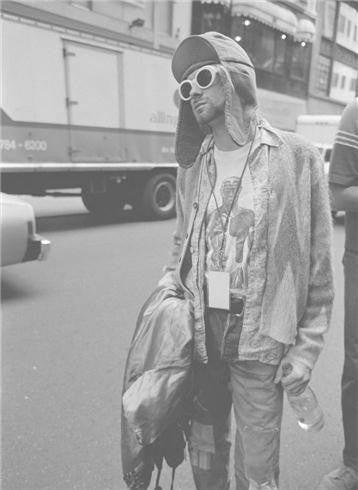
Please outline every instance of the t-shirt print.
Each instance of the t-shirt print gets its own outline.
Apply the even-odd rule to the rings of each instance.
[[[206,271],[214,271],[223,270],[230,272],[230,289],[237,294],[245,295],[248,285],[248,270],[253,239],[255,217],[253,207],[253,192],[251,178],[248,167],[245,172],[240,190],[236,193],[240,180],[240,176],[245,163],[246,153],[242,148],[231,152],[218,150],[214,153],[216,162],[217,176],[214,192],[210,200],[207,214],[206,237],[207,248],[206,263]]]

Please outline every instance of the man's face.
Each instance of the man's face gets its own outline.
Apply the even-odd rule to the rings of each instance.
[[[191,92],[191,98],[190,102],[195,118],[200,125],[206,124],[212,127],[218,124],[222,124],[224,122],[225,100],[225,96],[224,89],[218,74],[216,74],[213,84],[207,88],[200,88],[194,82]],[[192,72],[188,77],[189,80],[193,80],[196,74],[200,69]]]

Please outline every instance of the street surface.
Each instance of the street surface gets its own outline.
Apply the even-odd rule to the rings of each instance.
[[[25,198],[33,204],[36,212],[38,232],[51,240],[52,249],[47,262],[15,265],[2,269],[2,364],[3,368],[2,439],[2,490],[121,490],[125,488],[122,479],[120,457],[120,422],[121,388],[126,353],[139,309],[156,284],[169,251],[175,221],[155,222],[139,221],[129,212],[122,223],[96,224],[86,212],[79,198],[46,198]],[[342,449],[342,434],[340,410],[340,380],[343,356],[343,282],[341,262],[344,237],[342,217],[334,228],[334,243],[336,282],[336,297],[331,330],[327,337],[327,343],[314,372],[312,383],[326,415],[326,426],[319,434],[306,434],[297,425],[287,404],[282,431],[280,488],[284,490],[314,490],[323,474],[339,463]],[[187,460],[177,472],[175,490],[195,490]],[[162,478],[163,490],[169,490],[169,471]]]

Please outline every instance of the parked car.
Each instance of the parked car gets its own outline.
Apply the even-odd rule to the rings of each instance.
[[[50,247],[50,241],[37,234],[36,233],[35,216],[32,206],[16,197],[0,193],[0,214],[1,236],[1,266],[7,266],[13,264],[34,260],[44,260],[48,255]]]

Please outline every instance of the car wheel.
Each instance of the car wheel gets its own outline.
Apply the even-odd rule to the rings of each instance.
[[[155,175],[149,178],[144,187],[143,197],[142,201],[143,207],[144,216],[150,219],[168,219],[175,216],[175,208],[176,180],[175,176],[169,173],[164,173]]]

